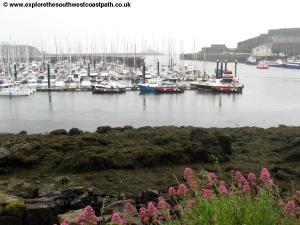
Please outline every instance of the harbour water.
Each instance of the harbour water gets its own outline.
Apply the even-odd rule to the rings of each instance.
[[[131,91],[123,94],[101,95],[94,95],[90,92],[40,92],[24,97],[0,97],[0,132],[18,132],[24,129],[30,133],[48,132],[55,129],[62,128],[68,129],[73,127],[77,127],[84,130],[93,131],[99,126],[103,125],[118,126],[131,125],[135,127],[146,126],[158,126],[165,125],[215,127],[231,127],[248,126],[269,127],[281,125],[300,125],[300,71],[278,68],[271,68],[267,70],[258,70],[253,66],[238,64],[238,76],[245,87],[242,94],[227,94],[205,93],[189,90],[181,94],[168,94],[160,95],[150,94],[142,95],[137,91]],[[184,61],[178,63],[190,64],[202,70],[203,62]],[[212,75],[216,63],[206,63],[206,71]],[[233,64],[229,64],[229,68],[234,69]]]

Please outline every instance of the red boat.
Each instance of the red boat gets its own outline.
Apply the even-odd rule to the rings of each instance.
[[[164,83],[160,84],[157,88],[156,86],[156,93],[183,93],[184,91],[184,89],[177,86],[177,85],[173,83],[169,84],[171,83]]]
[[[231,86],[214,86],[212,87],[213,91],[217,92],[228,93],[241,93],[243,89],[243,87],[239,86],[235,86],[229,85]]]
[[[269,65],[268,64],[264,62],[260,62],[256,67],[258,69],[268,69],[269,67]]]

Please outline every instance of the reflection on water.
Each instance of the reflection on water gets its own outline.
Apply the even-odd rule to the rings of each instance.
[[[136,127],[143,126],[176,125],[180,126],[187,125],[213,127],[255,126],[266,127],[275,126],[279,124],[300,125],[300,103],[299,99],[300,93],[300,72],[298,71],[275,68],[266,71],[256,70],[254,66],[239,65],[240,80],[246,85],[243,94],[221,94],[205,93],[194,91],[186,91],[181,94],[170,94],[160,95],[150,94],[142,95],[137,92],[129,92],[118,95],[94,95],[89,92],[70,92],[36,93],[27,97],[8,98],[0,97],[0,132],[17,132],[21,130],[26,130],[32,133],[48,131],[59,128],[68,128],[77,127],[86,130],[95,130],[97,126],[104,125],[117,126],[132,125]],[[206,66],[208,72],[213,71],[214,63]]]
[[[48,96],[49,108],[50,111],[53,111],[52,105],[52,101],[51,92],[48,92]]]

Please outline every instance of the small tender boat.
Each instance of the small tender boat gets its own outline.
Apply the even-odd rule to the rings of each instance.
[[[269,65],[265,62],[261,62],[255,67],[258,69],[268,69],[269,67]]]

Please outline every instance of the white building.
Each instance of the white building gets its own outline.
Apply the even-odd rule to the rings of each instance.
[[[258,46],[252,49],[252,55],[255,57],[261,57],[272,56],[272,49],[269,47],[265,45],[262,45]]]

